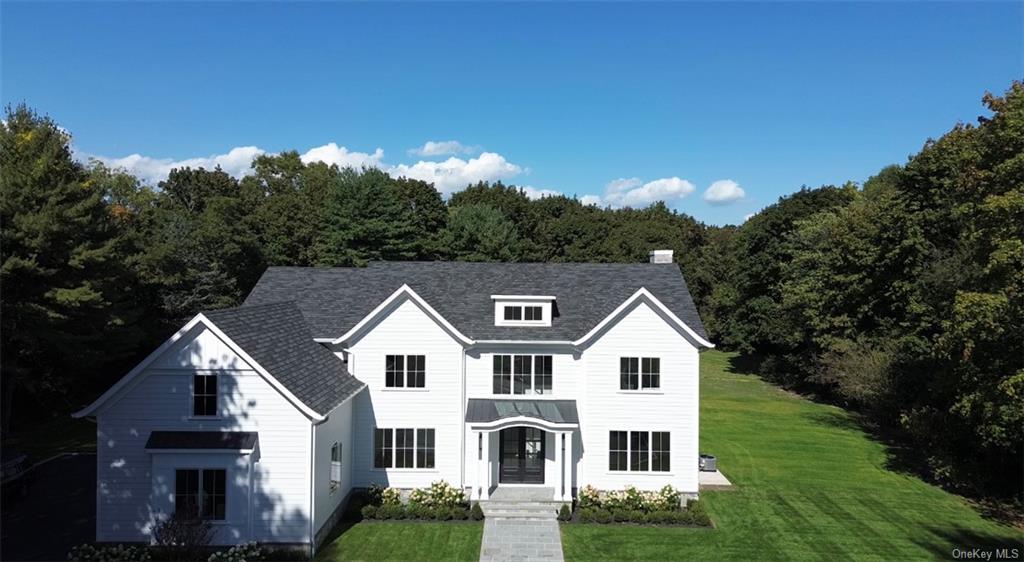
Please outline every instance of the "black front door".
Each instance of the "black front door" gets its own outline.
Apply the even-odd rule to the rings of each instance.
[[[502,430],[500,434],[500,458],[499,483],[505,483],[544,484],[545,445],[544,432],[540,429],[519,427]]]

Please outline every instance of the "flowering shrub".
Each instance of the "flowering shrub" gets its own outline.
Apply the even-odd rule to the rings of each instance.
[[[463,505],[466,501],[464,491],[454,487],[445,481],[437,481],[432,483],[430,487],[425,489],[416,489],[411,492],[409,499],[410,504],[425,506],[429,508],[446,507],[458,507]]]
[[[579,507],[582,509],[596,507],[600,505],[600,494],[597,489],[590,485],[586,485],[578,491]]]
[[[118,545],[114,546],[96,547],[90,544],[84,544],[72,548],[67,557],[68,561],[85,562],[147,562],[151,560],[150,551],[145,547]]]
[[[255,541],[234,546],[227,550],[214,553],[207,560],[207,562],[248,562],[263,560],[263,550]]]
[[[662,511],[672,511],[682,509],[680,502],[681,493],[670,485],[666,485],[660,491],[641,491],[632,486],[628,486],[622,490],[601,493],[589,485],[583,487],[579,493],[579,508],[601,508],[613,511],[637,511],[641,512]]]
[[[397,488],[388,487],[381,492],[381,505],[401,505],[401,491]]]

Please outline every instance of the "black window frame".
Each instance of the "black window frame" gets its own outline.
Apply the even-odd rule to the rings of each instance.
[[[339,441],[332,444],[330,452],[330,476],[329,474],[330,486],[332,491],[340,486],[342,478],[342,466],[343,450],[342,443]]]
[[[219,416],[219,383],[217,374],[195,373],[192,379],[192,417],[215,418]]]
[[[543,306],[529,305],[531,306],[524,306],[523,317],[523,321],[536,322],[543,322]]]
[[[405,355],[395,354],[387,354],[385,357],[385,388],[405,388]]]
[[[378,469],[433,469],[436,465],[436,428],[374,428],[374,461],[373,468]]]
[[[650,433],[647,431],[630,431],[630,461],[630,471],[637,472],[648,472],[650,469]]]
[[[640,373],[641,377],[640,390],[651,390],[660,389],[660,357],[645,357],[641,359],[641,366]]]
[[[629,455],[628,446],[628,431],[612,430],[609,433],[609,471],[620,471],[624,472],[628,470],[628,459]]]
[[[227,492],[227,470],[223,468],[177,468],[175,472],[175,511],[178,512],[184,505],[190,513],[185,513],[186,517],[203,520],[218,521],[226,520]],[[187,489],[183,492],[179,489],[184,483]]]
[[[670,432],[664,431],[652,431],[650,440],[651,448],[651,472],[671,472],[671,441]]]
[[[515,354],[494,354],[492,362],[492,395],[510,395],[553,394],[553,355]]]
[[[635,357],[620,357],[620,390],[639,390],[639,358]]]
[[[426,366],[425,355],[418,355],[386,354],[385,359],[385,388],[425,388],[425,380]]]

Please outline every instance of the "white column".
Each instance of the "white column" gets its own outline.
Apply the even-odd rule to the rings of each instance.
[[[562,450],[563,433],[559,432],[553,432],[555,451],[555,464],[556,470],[555,479],[554,501],[561,501],[563,496],[563,478],[564,472],[562,467],[564,462]]]
[[[474,462],[471,477],[471,489],[470,500],[474,501],[479,500],[481,476],[479,452],[481,446],[480,442],[484,433],[476,431],[472,433],[472,437],[470,445],[470,451]]]
[[[562,497],[562,501],[571,502],[572,498],[572,476],[573,454],[573,432],[569,431],[564,434],[565,438],[564,443],[565,450],[562,476],[565,483]]]
[[[490,477],[491,473],[490,466],[490,462],[489,443],[491,435],[485,432],[481,432],[482,440],[481,449],[482,453],[480,461],[481,474],[480,483],[480,500],[489,500]]]

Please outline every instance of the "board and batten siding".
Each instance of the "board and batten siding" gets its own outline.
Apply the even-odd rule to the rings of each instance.
[[[228,498],[227,522],[216,524],[220,544],[247,541],[297,543],[309,541],[310,453],[312,423],[215,334],[200,323],[147,367],[130,385],[97,413],[97,540],[103,542],[149,541],[154,518],[173,493],[173,482],[164,482],[176,462],[192,465],[203,462],[201,454],[174,458],[173,454],[160,454],[161,468],[154,479],[153,456],[144,449],[150,432],[159,430],[258,431],[258,461],[254,465],[251,521],[243,521],[249,514],[238,508],[234,498]],[[191,417],[191,377],[197,372],[218,374],[220,419]],[[243,493],[239,483],[247,482],[248,458],[237,454],[236,465],[228,475],[229,493]],[[224,462],[223,453],[210,455],[211,469]],[[243,536],[251,527],[251,536]]]
[[[639,301],[620,320],[612,325],[582,353],[585,370],[585,390],[578,399],[583,437],[583,457],[579,465],[579,483],[607,490],[621,489],[629,484],[645,490],[656,490],[668,483],[686,493],[698,493],[698,349],[645,302]],[[635,431],[671,431],[671,472],[612,472],[608,467],[609,434],[612,430]],[[620,357],[660,357],[661,389],[654,391],[620,391]]]
[[[354,467],[354,487],[364,487],[374,484],[403,488],[425,487],[438,480],[444,480],[457,487],[461,480],[460,457],[464,410],[462,400],[463,347],[443,329],[414,301],[404,298],[357,339],[349,343],[347,355],[349,372],[368,387],[354,398],[353,427],[355,446]],[[378,469],[373,466],[373,431],[377,428],[411,428],[435,430],[435,469],[402,468]],[[385,388],[385,361],[388,354],[401,355],[425,355],[425,388]]]

